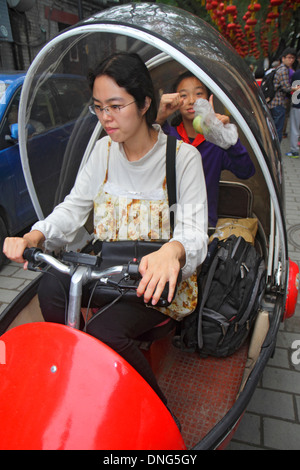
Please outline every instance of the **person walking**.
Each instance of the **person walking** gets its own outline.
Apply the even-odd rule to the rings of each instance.
[[[270,111],[272,115],[277,132],[280,143],[283,136],[283,131],[285,119],[286,111],[291,97],[291,93],[295,92],[300,86],[293,87],[290,82],[289,74],[289,70],[296,58],[296,53],[295,49],[289,47],[284,50],[281,59],[281,65],[277,69],[274,78],[274,86],[276,91],[274,98],[270,101],[269,105]]]
[[[290,152],[286,153],[286,156],[293,158],[299,158],[299,148],[300,122],[300,92],[298,87],[298,91],[294,92],[292,96],[291,104],[290,119]],[[294,88],[300,85],[300,68],[297,68],[296,72],[292,76],[291,81],[292,79],[292,85]],[[298,62],[300,66],[300,51],[298,51],[297,56]]]

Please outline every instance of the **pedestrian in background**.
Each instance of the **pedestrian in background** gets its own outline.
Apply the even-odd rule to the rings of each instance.
[[[269,105],[271,113],[273,117],[279,140],[281,142],[283,135],[283,131],[286,112],[292,92],[296,91],[297,87],[293,88],[290,82],[289,74],[289,70],[296,58],[296,50],[292,48],[286,48],[283,52],[281,59],[281,65],[277,69],[274,78],[274,86],[276,91],[274,98],[270,101]]]
[[[291,102],[290,119],[290,151],[286,155],[292,158],[299,158],[299,146],[300,124],[300,89],[293,93]],[[300,85],[300,51],[298,51],[297,56],[298,63],[299,65],[296,71],[292,76],[291,81],[292,79],[292,87],[296,88],[296,87]]]

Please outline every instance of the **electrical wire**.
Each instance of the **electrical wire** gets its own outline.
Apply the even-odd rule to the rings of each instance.
[[[88,320],[87,320],[93,295],[94,295],[95,290],[100,281],[96,281],[91,292],[87,308],[86,317],[86,322],[83,331],[86,332],[87,327],[93,320],[120,300],[125,294],[129,289],[125,287],[126,288],[120,286],[120,284],[125,277],[122,277],[118,283],[110,280],[109,279],[108,284],[113,285],[120,293],[121,294],[112,301],[106,305],[99,309],[99,311],[95,314]]]

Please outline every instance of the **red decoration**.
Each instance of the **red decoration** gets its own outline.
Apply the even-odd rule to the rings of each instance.
[[[225,11],[227,14],[234,15],[237,11],[237,9],[235,5],[228,5],[225,9]]]
[[[252,11],[256,12],[260,10],[261,9],[261,5],[258,3],[253,3],[255,4],[250,4],[248,7],[248,11],[250,12],[254,12]]]
[[[246,22],[247,25],[252,26],[256,25],[257,23],[257,19],[253,18],[249,18]]]
[[[269,19],[273,20],[279,17],[279,13],[277,12],[273,12],[273,11],[269,13],[268,12],[267,18],[271,18]]]
[[[293,10],[299,7],[300,0],[270,0],[268,3],[268,12],[263,18],[261,13],[262,7],[260,0],[250,0],[247,9],[242,17],[244,28],[239,24],[238,17],[238,12],[239,4],[238,0],[206,0],[205,7],[213,21],[221,33],[232,45],[241,57],[252,56],[257,59],[262,55],[266,58],[277,49],[279,42],[279,37],[278,18],[281,17],[281,32],[290,24],[293,14]]]
[[[271,7],[277,7],[283,3],[285,1],[283,0],[270,0],[270,3]]]

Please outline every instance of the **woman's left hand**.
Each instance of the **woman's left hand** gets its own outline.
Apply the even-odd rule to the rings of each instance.
[[[171,302],[175,292],[177,281],[180,269],[185,265],[185,251],[183,246],[180,242],[172,241],[164,245],[158,250],[142,258],[139,269],[142,278],[137,289],[137,294],[140,298],[143,294],[145,303],[147,303],[152,299],[151,304],[156,305],[161,296],[166,283],[169,282],[169,286],[168,301]]]

